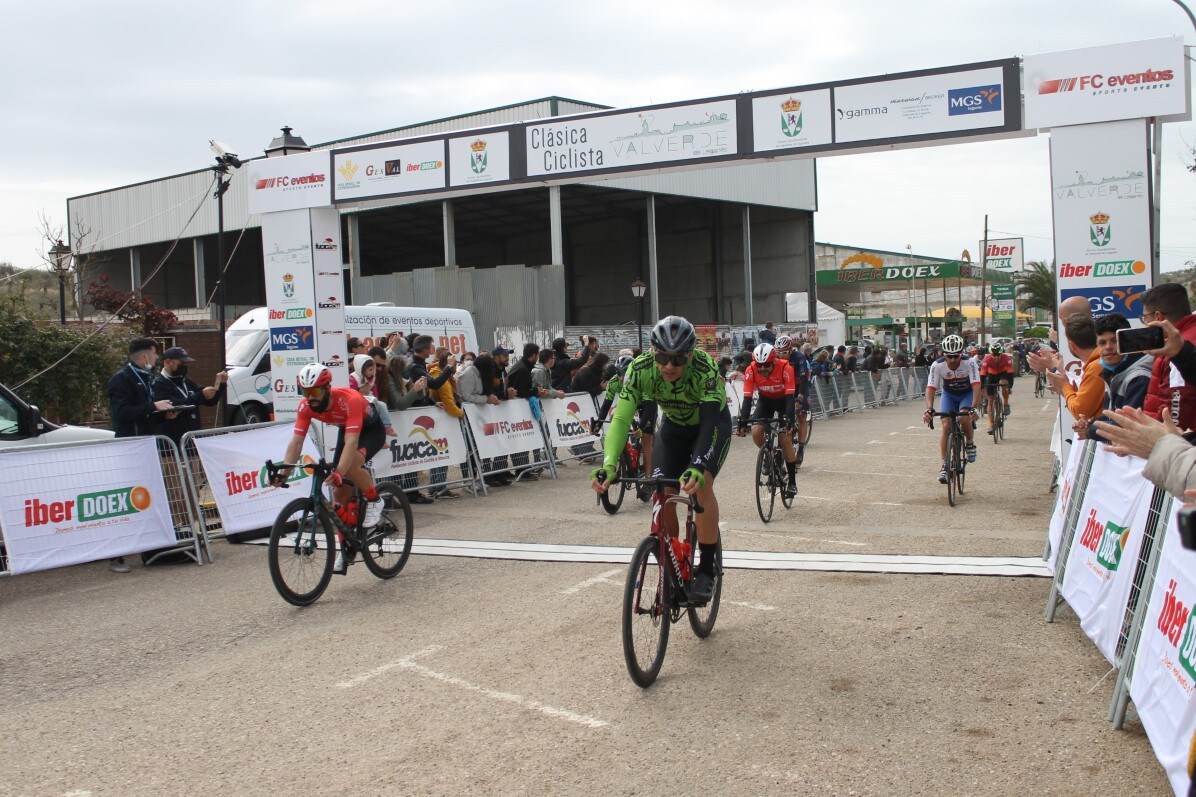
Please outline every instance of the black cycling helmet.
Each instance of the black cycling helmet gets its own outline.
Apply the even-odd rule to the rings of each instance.
[[[696,334],[692,324],[682,317],[670,315],[660,320],[656,325],[651,334],[651,345],[659,351],[669,354],[686,354],[694,349],[696,342]]]

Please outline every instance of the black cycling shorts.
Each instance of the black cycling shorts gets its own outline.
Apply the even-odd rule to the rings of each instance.
[[[1012,388],[1013,377],[1009,374],[989,374],[984,377],[985,381],[985,390],[988,395],[993,395],[1000,385],[999,383],[1003,380],[1007,382],[1006,388]]]
[[[752,421],[769,419],[773,417],[784,418],[784,410],[785,398],[775,399],[761,396],[757,396],[753,408],[751,417]]]
[[[678,425],[665,418],[661,423],[658,438],[653,451],[653,475],[676,480],[692,464],[696,453],[694,449],[700,429],[699,425],[689,426]],[[717,420],[712,438],[711,448],[707,453],[705,470],[716,476],[725,461],[730,448],[731,428],[731,416],[728,409],[724,409]]]
[[[385,430],[379,416],[375,413],[373,419],[365,422],[359,436],[358,449],[362,453],[367,464],[385,446]],[[344,428],[339,428],[338,433],[338,438],[332,461],[334,464],[339,462],[344,448],[345,436]]]

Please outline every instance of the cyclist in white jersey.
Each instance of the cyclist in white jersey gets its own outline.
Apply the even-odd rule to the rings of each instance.
[[[956,335],[949,335],[942,342],[943,357],[931,364],[926,392],[927,408],[923,417],[924,423],[930,423],[934,409],[934,395],[937,390],[942,394],[938,411],[943,413],[972,408],[972,415],[959,418],[966,438],[966,455],[969,463],[975,462],[978,453],[973,439],[976,416],[974,407],[979,401],[981,386],[978,359],[963,357],[964,340]],[[943,418],[940,440],[941,467],[938,476],[939,483],[945,484],[947,480],[947,440],[952,419]]]

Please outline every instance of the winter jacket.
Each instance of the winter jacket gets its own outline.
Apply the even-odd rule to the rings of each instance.
[[[601,375],[593,368],[586,367],[579,370],[577,374],[569,388],[569,392],[586,392],[593,396],[596,396],[603,391]]]
[[[1150,384],[1143,408],[1145,412],[1157,418],[1161,410],[1168,407],[1176,424],[1182,429],[1190,429],[1196,426],[1196,386],[1181,377],[1179,373],[1172,371],[1170,358],[1160,357],[1155,361]],[[1173,323],[1186,341],[1196,344],[1196,314],[1190,314]]]
[[[535,389],[552,390],[552,375],[548,368],[538,362],[532,370],[532,382]]]
[[[434,402],[442,403],[444,411],[454,418],[462,418],[465,414],[455,399],[452,379],[446,379],[431,397]],[[429,372],[434,379],[442,374],[438,363],[432,363]]]
[[[160,434],[160,425],[162,418],[153,405],[152,386],[153,375],[138,369],[130,363],[126,364],[113,375],[106,386],[110,404],[110,411],[115,436],[119,438]]]
[[[507,387],[516,389],[516,397],[526,399],[535,395],[532,379],[532,362],[521,358],[511,365],[507,371]]]
[[[1161,487],[1178,499],[1183,499],[1185,490],[1196,489],[1196,448],[1179,435],[1169,434],[1157,441],[1148,459],[1143,475],[1157,486]]]
[[[202,387],[188,376],[174,377],[162,372],[151,383],[152,397],[153,401],[168,400],[177,405],[214,406],[219,402],[226,387],[222,384],[211,399],[205,398]],[[181,444],[181,439],[187,432],[200,430],[201,426],[200,411],[196,409],[181,412],[175,419],[167,419],[163,414],[159,423],[160,434],[164,434],[177,444]]]
[[[1141,408],[1149,386],[1154,358],[1143,354],[1130,354],[1125,357],[1113,371],[1104,370],[1102,375],[1105,383],[1105,394],[1103,408],[1106,412],[1127,406],[1137,408]],[[1107,443],[1094,424],[1088,428],[1087,438]]]
[[[569,359],[563,351],[556,351],[555,361],[551,371],[552,380],[551,387],[557,390],[567,391],[575,370],[582,368],[590,358],[591,352],[589,348],[585,346],[576,359]]]

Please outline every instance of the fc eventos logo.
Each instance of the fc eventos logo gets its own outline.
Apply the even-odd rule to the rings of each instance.
[[[65,523],[80,524],[136,514],[149,508],[152,502],[149,490],[142,485],[77,495],[75,500],[45,502],[37,497],[25,500],[25,525],[29,528],[55,523]]]
[[[950,116],[998,111],[1002,110],[1001,86],[997,84],[992,85],[948,90],[948,112]]]
[[[1146,285],[1132,285],[1107,288],[1099,285],[1086,288],[1060,290],[1061,301],[1076,296],[1083,296],[1089,301],[1093,314],[1097,317],[1116,312],[1131,318],[1140,317],[1143,311],[1141,298],[1146,289]]]
[[[314,328],[309,325],[290,327],[280,327],[271,329],[271,351],[292,351],[313,348]]]

